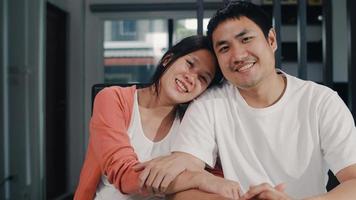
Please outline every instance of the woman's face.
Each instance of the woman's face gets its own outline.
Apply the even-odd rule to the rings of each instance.
[[[183,103],[188,102],[192,100],[198,96],[204,91],[205,91],[213,79],[215,74],[216,68],[216,60],[213,54],[207,50],[201,49],[188,54],[177,59],[169,68],[161,78],[160,83],[160,92],[159,94],[161,99],[166,97],[168,102],[179,103]]]

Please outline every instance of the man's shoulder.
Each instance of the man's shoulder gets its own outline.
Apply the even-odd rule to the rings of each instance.
[[[304,93],[308,93],[314,96],[320,96],[318,97],[324,96],[328,96],[336,92],[332,89],[326,86],[316,82],[309,80],[303,80],[294,76],[290,75],[286,75],[288,80],[287,84],[289,84],[290,89],[292,93],[297,93],[301,92]]]

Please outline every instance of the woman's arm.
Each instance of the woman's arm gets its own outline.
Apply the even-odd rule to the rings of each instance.
[[[170,194],[183,191],[190,189],[198,189],[205,192],[218,194],[219,196],[236,199],[240,196],[240,187],[238,183],[233,181],[227,180],[221,177],[222,174],[221,169],[213,170],[214,174],[208,172],[204,170],[204,163],[199,159],[187,153],[176,152],[171,155],[154,159],[145,163],[137,165],[137,169],[144,168],[140,176],[141,187],[152,193],[165,194]]]
[[[197,158],[189,154],[181,152],[175,152],[170,155],[166,156],[162,156],[143,163],[139,164],[134,167],[137,170],[142,170],[139,180],[140,180],[140,187],[143,188],[152,193],[166,193],[167,188],[178,175],[185,171],[203,171],[205,166],[204,162]],[[181,191],[180,189],[175,191]],[[187,183],[184,184],[187,186]]]
[[[94,155],[100,165],[101,173],[107,176],[108,180],[122,193],[135,193],[139,192],[139,186],[138,182],[139,172],[131,168],[139,162],[133,148],[130,144],[130,140],[127,133],[128,128],[132,111],[133,99],[133,93],[125,92],[127,90],[120,88],[105,88],[95,98],[93,114],[90,123],[90,146],[93,150]]]
[[[130,193],[138,191],[138,180],[139,172],[132,170],[132,166],[138,163],[137,157],[130,145],[129,139],[126,131],[129,125],[132,111],[134,93],[136,89],[133,87],[127,88],[112,87],[106,88],[99,92],[95,99],[93,113],[90,124],[90,133],[89,142],[85,159],[81,172],[79,183],[76,190],[74,200],[85,200],[94,198],[97,186],[103,173],[107,175],[110,182],[114,184],[122,193]]]

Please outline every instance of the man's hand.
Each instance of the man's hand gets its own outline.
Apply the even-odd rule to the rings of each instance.
[[[285,186],[284,184],[280,184],[275,187],[272,187],[270,184],[264,183],[259,185],[253,186],[251,186],[249,190],[244,194],[240,200],[292,200],[291,196],[290,198],[285,192],[284,194]]]
[[[139,180],[140,178],[140,187],[145,188],[148,192],[156,194],[165,194],[169,184],[182,172],[187,169],[192,170],[197,169],[195,170],[203,169],[203,164],[200,166],[196,166],[196,161],[194,157],[184,153],[174,153],[168,156],[162,156],[149,161],[142,163],[138,164],[133,168],[137,171],[143,170],[140,175]]]
[[[240,198],[241,194],[241,189],[239,183],[232,181],[216,176],[213,175],[205,171],[203,172],[199,172],[199,175],[195,176],[194,179],[198,179],[197,182],[199,182],[198,187],[198,189],[207,192],[217,194],[223,197],[236,200]]]

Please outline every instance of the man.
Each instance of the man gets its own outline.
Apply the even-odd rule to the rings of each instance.
[[[208,26],[208,35],[211,40],[223,74],[227,81],[220,87],[212,89],[193,102],[189,107],[182,121],[179,134],[172,151],[185,153],[175,153],[177,162],[172,166],[186,167],[191,162],[200,162],[200,166],[214,166],[218,157],[220,158],[225,178],[239,182],[243,199],[356,199],[356,131],[354,121],[347,107],[335,92],[328,88],[309,81],[305,81],[289,75],[275,68],[274,54],[277,48],[276,35],[269,18],[260,7],[248,2],[237,1],[231,3],[225,8],[218,11],[211,19]],[[341,184],[327,194],[325,189],[327,172],[329,168],[334,172]],[[163,170],[153,176],[160,177],[167,172],[172,171],[174,167]],[[153,163],[146,171],[155,167]],[[178,163],[184,157],[185,163]],[[189,157],[186,153],[193,155]]]

